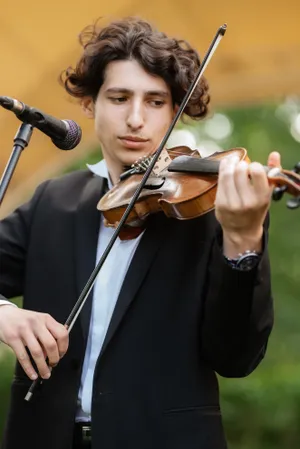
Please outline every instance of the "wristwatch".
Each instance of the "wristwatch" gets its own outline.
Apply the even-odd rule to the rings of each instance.
[[[261,256],[261,254],[256,252],[257,251],[246,250],[244,253],[238,254],[238,257],[232,259],[225,256],[224,256],[227,262],[231,267],[240,271],[249,271],[255,267],[256,267],[260,260]]]

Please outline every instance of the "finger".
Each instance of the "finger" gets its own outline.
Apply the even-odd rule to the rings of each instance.
[[[268,158],[268,166],[276,167],[280,167],[281,169],[281,158],[280,153],[273,151],[275,152],[271,152]]]
[[[245,161],[240,161],[237,165],[235,170],[234,177],[235,187],[240,199],[240,203],[244,206],[251,205],[255,199],[251,182],[249,174],[249,164]]]
[[[10,343],[10,346],[13,350],[14,351],[19,362],[26,374],[31,380],[36,380],[38,376],[31,362],[27,352],[25,346],[21,340],[17,338],[14,342]]]
[[[50,315],[47,317],[46,324],[48,329],[56,340],[60,357],[61,358],[64,356],[67,351],[69,343],[69,335],[67,330],[65,326],[60,323],[56,322]]]
[[[52,334],[51,334],[47,328],[43,327],[41,327],[36,334],[36,336],[39,342],[42,346],[42,347],[44,354],[44,358],[46,358],[45,353],[48,359],[48,363],[50,366],[54,366],[58,364],[60,357],[58,346],[56,341]]]
[[[263,205],[268,203],[270,198],[270,188],[268,180],[267,175],[263,166],[256,162],[254,162],[249,165],[249,172],[251,177],[253,190],[254,191],[259,203]]]
[[[47,379],[49,378],[51,374],[48,365],[47,365],[43,351],[43,349],[34,334],[30,333],[24,335],[23,340],[23,341],[27,347],[35,363],[39,373],[42,378]]]
[[[232,206],[238,207],[240,203],[239,196],[236,190],[234,179],[234,174],[236,166],[239,161],[238,157],[234,156],[230,156],[232,157],[227,157],[221,160],[219,171],[218,185],[216,198],[218,203],[223,206],[223,205]]]

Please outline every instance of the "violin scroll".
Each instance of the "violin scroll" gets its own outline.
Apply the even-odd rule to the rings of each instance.
[[[273,191],[272,196],[273,201],[279,201],[283,197],[284,193],[291,193],[295,195],[294,197],[288,200],[286,204],[289,209],[297,209],[300,205],[300,162],[296,163],[292,171],[282,170],[286,181],[286,183],[281,185],[277,184]],[[293,191],[289,191],[289,188],[292,183]]]

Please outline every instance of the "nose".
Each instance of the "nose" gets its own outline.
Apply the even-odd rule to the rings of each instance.
[[[136,102],[132,102],[131,106],[129,109],[127,119],[127,124],[129,128],[135,131],[140,129],[143,127],[144,123],[143,109],[142,104],[138,101],[134,101]]]

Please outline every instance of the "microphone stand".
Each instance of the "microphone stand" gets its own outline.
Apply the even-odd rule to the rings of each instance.
[[[16,167],[18,161],[20,157],[21,153],[28,144],[30,140],[33,130],[32,125],[26,123],[22,123],[19,128],[14,139],[14,144],[10,158],[5,168],[4,172],[0,181],[0,206],[2,202],[10,181]]]
[[[162,140],[147,169],[137,189],[131,199],[117,227],[102,256],[90,276],[77,301],[64,324],[69,334],[78,317],[95,283],[97,276],[109,253],[120,232],[136,202],[159,157],[164,149],[167,141],[174,127],[184,110],[197,84],[208,64],[212,56],[224,35],[228,26],[225,24],[218,29],[218,30],[199,68],[195,78],[186,93],[179,108],[178,109],[166,134]],[[34,391],[42,385],[43,379],[39,376],[35,381],[33,381],[24,398],[25,401],[29,402],[32,398]]]

